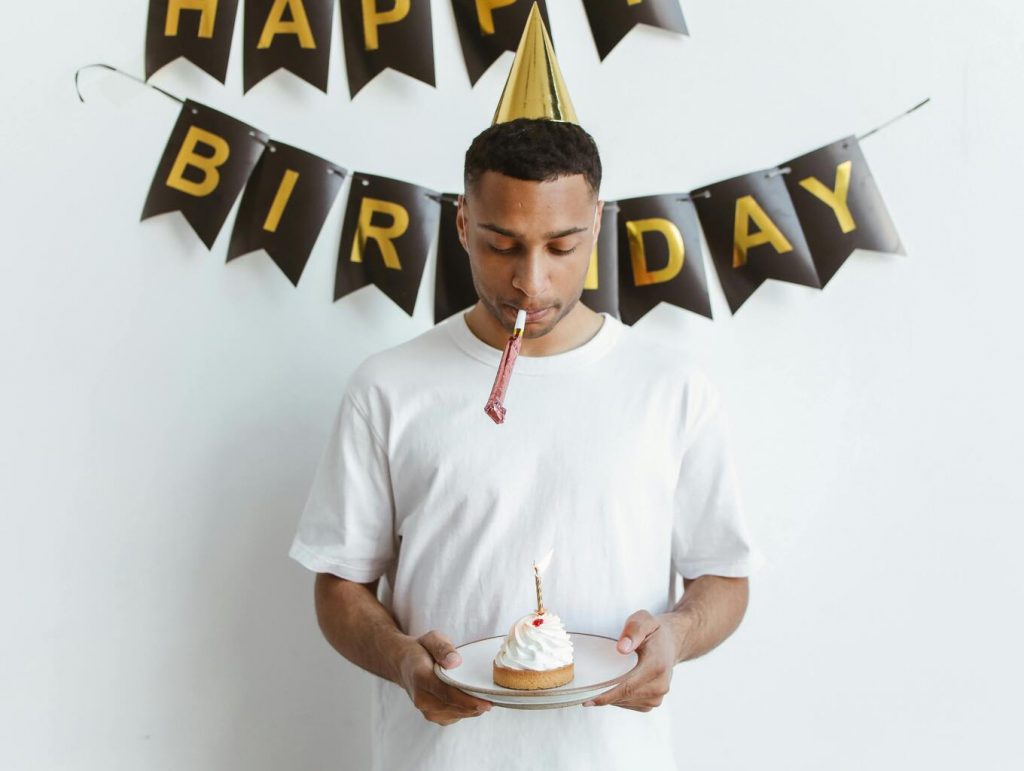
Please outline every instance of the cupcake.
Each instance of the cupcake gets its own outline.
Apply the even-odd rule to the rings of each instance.
[[[543,609],[520,618],[513,624],[493,662],[493,682],[503,687],[522,690],[531,690],[551,688],[564,685],[574,678],[573,644],[559,617],[550,611]]]

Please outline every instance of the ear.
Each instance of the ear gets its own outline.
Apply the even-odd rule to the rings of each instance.
[[[466,231],[465,214],[465,196],[459,193],[457,207],[456,225],[460,242],[467,253],[469,253]]]
[[[604,204],[604,200],[599,200],[597,203],[595,222],[593,235],[596,242],[600,233]]]

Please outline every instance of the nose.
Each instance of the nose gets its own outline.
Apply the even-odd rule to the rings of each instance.
[[[512,281],[512,286],[530,298],[542,296],[547,288],[548,280],[548,267],[544,256],[535,251],[531,251],[517,261]]]

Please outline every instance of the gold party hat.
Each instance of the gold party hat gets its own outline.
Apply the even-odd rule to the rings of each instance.
[[[507,80],[491,125],[507,122],[517,118],[538,118],[579,124],[565,84],[548,34],[536,2],[534,2],[529,15]]]

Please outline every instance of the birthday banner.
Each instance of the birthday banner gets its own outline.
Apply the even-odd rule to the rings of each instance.
[[[755,171],[686,192],[653,195],[606,202],[599,236],[592,252],[581,299],[590,308],[611,313],[631,325],[662,301],[712,319],[711,302],[699,236],[703,228],[711,259],[731,311],[735,313],[767,278],[822,289],[855,249],[903,254],[901,243],[855,136],[849,136],[769,169]],[[243,196],[228,248],[228,262],[262,248],[296,286],[348,170],[327,160],[272,139],[257,128],[191,100],[186,100],[173,128],[143,208],[142,220],[178,210],[210,250],[239,194]],[[434,320],[439,321],[477,302],[469,261],[455,228],[458,195],[362,172],[354,172],[346,205],[337,259],[334,301],[371,283],[412,316],[431,245],[437,235]]]
[[[430,0],[340,0],[343,44],[351,98],[384,69],[391,68],[432,86],[436,85]],[[244,9],[243,60],[243,90],[244,94],[279,68],[287,70],[326,93],[336,0],[245,0]],[[225,80],[239,0],[149,0],[144,74],[147,80],[164,66],[182,56],[224,84]],[[534,0],[452,0],[452,9],[470,83],[476,83],[504,51],[515,51]],[[639,23],[683,34],[688,32],[678,0],[583,0],[587,17],[601,61]],[[536,0],[546,28],[550,25],[544,0]]]

